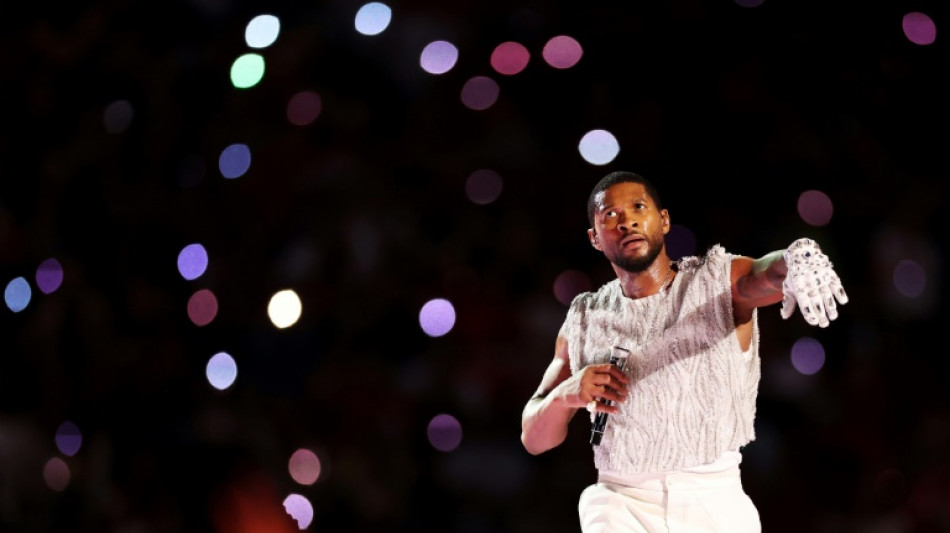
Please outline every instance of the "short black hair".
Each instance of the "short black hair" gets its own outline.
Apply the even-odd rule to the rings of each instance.
[[[641,184],[655,203],[658,209],[663,209],[663,205],[661,199],[657,190],[650,180],[639,174],[627,171],[614,171],[603,177],[594,187],[589,196],[587,205],[588,219],[591,227],[594,227],[594,217],[596,209],[596,196],[615,184],[628,182]]]

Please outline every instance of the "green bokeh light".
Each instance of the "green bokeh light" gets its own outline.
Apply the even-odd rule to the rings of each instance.
[[[232,65],[230,73],[232,84],[237,88],[247,88],[252,87],[259,83],[263,76],[265,68],[264,60],[261,55],[253,53],[248,53],[237,58]]]

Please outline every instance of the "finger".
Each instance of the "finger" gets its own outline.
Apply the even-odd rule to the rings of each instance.
[[[829,286],[832,292],[839,303],[844,304],[848,302],[848,297],[846,293],[839,280],[835,279]]]
[[[800,308],[801,312],[807,323],[814,325],[818,325],[818,318],[814,310],[813,304],[807,297],[798,302],[798,307]]]
[[[796,306],[796,302],[795,298],[787,294],[783,296],[781,312],[782,319],[788,319],[794,312]]]

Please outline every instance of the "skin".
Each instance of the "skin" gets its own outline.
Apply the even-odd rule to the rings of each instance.
[[[677,274],[665,249],[664,238],[671,226],[668,210],[659,208],[640,183],[625,182],[613,185],[598,195],[594,226],[587,231],[592,246],[605,255],[619,279],[624,295],[629,298],[640,298],[654,295],[670,284]],[[535,456],[559,445],[566,439],[569,422],[577,412],[594,399],[621,402],[628,393],[628,378],[612,364],[591,364],[575,374],[571,374],[567,340],[559,336],[556,341],[553,359],[545,371],[536,393],[527,403],[523,411],[521,440],[527,451]],[[776,250],[757,259],[743,256],[734,258],[731,267],[731,280],[733,311],[739,343],[744,351],[751,344],[753,311],[757,308],[778,303],[782,301],[782,283],[787,272],[781,250]],[[617,413],[619,407],[598,401],[597,412]]]

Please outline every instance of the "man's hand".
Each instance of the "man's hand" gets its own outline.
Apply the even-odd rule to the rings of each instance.
[[[848,298],[835,271],[832,264],[826,255],[822,253],[816,242],[806,237],[795,241],[787,248],[783,255],[788,270],[783,283],[783,298],[781,312],[783,319],[790,318],[797,304],[808,324],[826,327],[838,316],[837,303],[844,304],[848,302]]]

